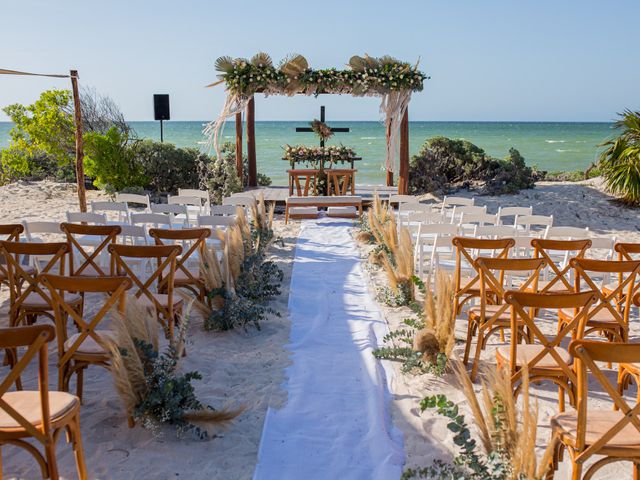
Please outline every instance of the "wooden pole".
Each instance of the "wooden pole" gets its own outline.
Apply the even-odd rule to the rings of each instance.
[[[255,140],[255,103],[253,95],[247,105],[246,119],[247,125],[247,146],[248,168],[248,187],[257,187],[256,147]]]
[[[409,133],[408,110],[408,106],[403,116],[400,127],[400,162],[399,170],[398,193],[402,195],[407,195],[409,190]]]
[[[393,171],[388,169],[387,168],[386,175],[386,186],[393,186],[394,181],[393,176]],[[389,155],[389,148],[391,133],[391,121],[387,127],[386,134],[387,155]]]
[[[75,134],[76,148],[76,173],[77,189],[80,212],[87,212],[84,169],[83,164],[84,157],[83,146],[83,138],[82,133],[83,129],[82,120],[81,106],[78,87],[78,74],[77,70],[71,70],[70,74],[74,107]]]
[[[238,178],[242,181],[243,177],[243,166],[242,143],[242,133],[243,129],[242,120],[242,113],[238,112],[235,117],[236,143],[236,149],[235,153],[236,157],[236,166]]]

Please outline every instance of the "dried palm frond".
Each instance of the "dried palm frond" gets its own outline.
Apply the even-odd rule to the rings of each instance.
[[[234,67],[235,63],[233,58],[229,56],[220,56],[215,62],[215,70],[223,74],[228,74],[232,72]]]
[[[455,317],[453,314],[453,302],[455,291],[455,285],[452,277],[441,270],[437,274],[435,285],[435,292],[431,289],[427,289],[424,305],[424,314],[425,328],[433,332],[438,341],[439,347],[439,352],[443,353],[449,358],[455,344]]]
[[[259,52],[252,57],[251,56],[250,63],[257,67],[269,67],[274,66],[271,57],[267,53]]]
[[[356,55],[355,55],[350,58],[348,65],[354,71],[359,72],[364,71],[368,64],[364,58]]]

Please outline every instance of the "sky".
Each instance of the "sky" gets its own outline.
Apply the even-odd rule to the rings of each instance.
[[[242,1],[192,0],[109,0],[0,0],[0,68],[43,73],[64,73],[77,68],[81,83],[113,98],[129,120],[153,120],[153,93],[170,93],[172,120],[209,120],[216,117],[224,100],[224,87],[203,88],[217,79],[213,63],[218,56],[249,57],[260,50],[269,53],[276,62],[290,53],[300,53],[316,68],[342,67],[353,54],[377,56],[388,54],[411,63],[420,60],[420,69],[430,76],[423,91],[412,95],[410,119],[434,121],[608,121],[625,108],[640,109],[640,57],[635,40],[640,8],[639,0],[447,0],[431,1],[325,0],[318,2],[263,0]],[[327,105],[327,120],[379,120],[378,99],[324,96],[320,99],[297,97],[256,98],[256,120],[309,120],[318,116],[319,104]],[[16,103],[32,103],[45,88],[68,88],[68,80],[0,76],[0,106]],[[8,119],[0,112],[0,122]]]

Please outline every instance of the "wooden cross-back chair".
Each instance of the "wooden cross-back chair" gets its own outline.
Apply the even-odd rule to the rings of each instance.
[[[51,325],[37,325],[33,326],[0,329],[0,348],[16,350],[22,347],[28,348],[0,384],[0,446],[11,445],[23,448],[31,454],[39,465],[42,477],[54,480],[59,478],[56,456],[56,442],[63,430],[67,431],[67,439],[72,444],[75,455],[78,477],[82,480],[88,478],[85,463],[80,427],[80,402],[77,397],[65,392],[49,391],[48,378],[47,343],[54,339],[55,331]],[[38,390],[28,391],[9,391],[10,387],[36,356],[38,364]],[[27,439],[32,438],[43,446],[44,453]],[[0,461],[0,478],[2,474]]]
[[[20,240],[20,236],[24,230],[24,226],[20,224],[0,224],[0,234],[1,240],[12,242],[17,242]],[[6,261],[0,254],[0,285],[8,281],[8,273],[6,267]]]
[[[174,295],[174,281],[177,259],[182,251],[182,247],[178,245],[151,245],[139,246],[112,244],[107,247],[112,256],[113,275],[125,275],[131,278],[134,296],[151,309],[155,310],[157,318],[163,326],[168,337],[173,340],[174,325],[182,312],[183,300]],[[128,259],[138,260],[148,260],[145,264],[153,269],[146,278],[136,273],[127,262]],[[155,267],[151,267],[155,258]],[[155,284],[155,292],[151,290]]]
[[[68,223],[62,223],[60,227],[62,231],[66,235],[69,246],[70,265],[69,269],[72,276],[88,276],[93,277],[108,276],[110,272],[110,267],[101,266],[99,261],[101,256],[106,253],[108,245],[116,243],[117,238],[122,229],[119,225],[88,225]],[[95,239],[95,246],[92,251],[87,251],[87,246],[82,244],[82,238],[87,236]],[[77,262],[74,256],[75,252],[77,252]]]
[[[635,381],[637,389],[637,401],[640,402],[640,362],[622,362],[619,364],[618,381],[618,390],[621,396],[630,385],[631,381]],[[633,298],[633,302],[636,306],[640,306],[640,293],[636,293]]]
[[[568,452],[572,470],[572,479],[591,479],[599,469],[613,462],[624,461],[633,462],[633,479],[640,480],[640,403],[636,402],[629,403],[620,394],[596,362],[611,363],[640,363],[640,344],[615,343],[585,340],[577,340],[570,343],[569,352],[575,360],[575,368],[577,372],[577,387],[576,410],[557,415],[551,418],[552,440],[554,446],[553,465],[550,473],[551,479],[563,456],[564,450]],[[614,409],[596,409],[589,405],[589,386],[597,385],[614,404]],[[597,460],[585,470],[585,464],[595,455],[599,456]]]
[[[586,289],[595,291],[598,302],[589,313],[586,326],[585,336],[595,332],[603,335],[610,341],[628,342],[629,321],[634,291],[637,285],[636,281],[640,272],[640,261],[615,261],[575,258],[570,260],[570,266],[575,270],[575,288],[578,292],[585,283]],[[597,284],[596,275],[605,274],[613,278],[618,278],[618,283],[610,284],[606,290]],[[567,322],[573,315],[571,311],[564,309],[559,312],[560,325]]]
[[[614,246],[614,251],[617,253],[617,257],[619,261],[625,260],[629,261],[640,260],[640,243],[621,242],[617,242]],[[603,285],[603,290],[607,291],[613,288],[608,284]],[[640,287],[638,284],[633,292],[637,292]]]
[[[200,260],[202,257],[202,253],[206,246],[207,239],[211,236],[211,229],[207,228],[192,228],[190,229],[173,230],[161,229],[150,229],[149,234],[155,241],[156,245],[176,244],[174,242],[179,242],[183,244],[183,252],[176,261],[174,280],[173,284],[175,288],[185,288],[194,293],[200,300],[204,300],[206,291],[200,273]],[[190,262],[196,262],[196,267],[189,266]]]
[[[480,295],[480,274],[475,266],[475,261],[478,256],[490,254],[495,258],[507,258],[509,254],[509,250],[515,245],[515,241],[509,238],[495,239],[481,239],[465,237],[456,237],[451,241],[456,250],[456,259],[454,277],[455,285],[454,308],[454,315],[459,314],[465,303]],[[466,264],[469,275],[463,275],[464,265]]]
[[[10,326],[17,326],[24,322],[31,324],[35,322],[38,316],[45,316],[54,320],[53,309],[48,292],[42,287],[35,270],[26,268],[21,262],[21,258],[25,256],[46,256],[48,259],[45,265],[40,267],[40,273],[65,273],[65,260],[69,249],[67,243],[62,242],[46,243],[12,242],[0,241],[0,255],[5,256],[10,290],[10,301],[9,321]],[[79,312],[82,308],[82,297],[74,293],[69,293],[65,299],[67,303],[74,306]]]
[[[575,406],[574,386],[577,380],[573,367],[573,361],[567,350],[561,346],[563,341],[569,338],[573,340],[582,338],[590,307],[596,300],[596,294],[592,291],[573,293],[539,293],[508,291],[505,295],[505,302],[511,306],[511,338],[509,346],[502,346],[495,349],[498,366],[505,366],[509,369],[513,391],[516,398],[523,386],[522,377],[525,368],[531,384],[547,380],[558,385],[559,403],[559,411],[563,412],[565,408],[565,393],[567,393],[571,404]],[[549,337],[542,332],[535,317],[535,312],[543,309],[548,310],[574,309],[577,313],[557,331],[554,337]],[[531,344],[519,345],[518,336],[521,325],[524,325],[531,334]]]
[[[587,250],[591,245],[591,239],[574,240],[534,239],[530,242],[534,250],[534,257],[545,259],[552,278],[538,281],[538,290],[540,293],[563,292],[574,292],[574,286],[571,280],[568,276],[571,272],[571,267],[569,263],[570,258],[583,258]]]
[[[84,369],[91,365],[109,367],[110,355],[107,343],[111,337],[111,330],[99,329],[101,324],[116,307],[123,314],[125,306],[125,292],[131,287],[132,281],[127,277],[72,277],[42,274],[42,282],[49,290],[53,301],[56,324],[58,349],[58,388],[63,391],[69,391],[69,384],[73,374],[77,375],[77,396],[82,399]],[[95,296],[90,299],[95,309],[102,302],[101,306],[93,316],[79,314],[71,305],[66,304],[63,296],[65,292],[77,292],[85,295],[93,293],[102,295],[100,299]],[[69,317],[77,329],[77,333],[68,336],[67,321]]]
[[[480,274],[480,306],[468,309],[468,326],[464,358],[464,364],[468,363],[473,335],[477,331],[477,341],[471,375],[473,381],[476,376],[481,352],[486,346],[487,339],[495,333],[511,328],[510,306],[504,302],[504,296],[507,290],[505,286],[505,280],[510,272],[527,273],[527,278],[519,285],[518,290],[523,291],[536,288],[541,269],[546,265],[545,260],[541,258],[533,259],[513,259],[480,257],[475,260],[475,268]],[[519,337],[529,338],[525,333],[524,324],[520,322]],[[496,304],[488,304],[488,300],[492,295],[496,300]],[[498,272],[497,278],[494,272]]]

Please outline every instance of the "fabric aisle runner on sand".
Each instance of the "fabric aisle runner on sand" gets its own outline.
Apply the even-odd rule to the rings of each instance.
[[[254,480],[291,479],[397,479],[401,475],[404,456],[401,432],[393,426],[390,414],[390,398],[384,369],[371,353],[388,330],[380,311],[368,289],[355,242],[351,235],[352,221],[327,218],[303,223],[297,243],[289,300],[289,313],[291,321],[291,341],[287,348],[291,351],[292,364],[287,370],[287,380],[284,387],[288,394],[287,404],[280,410],[269,409],[265,421]]]

